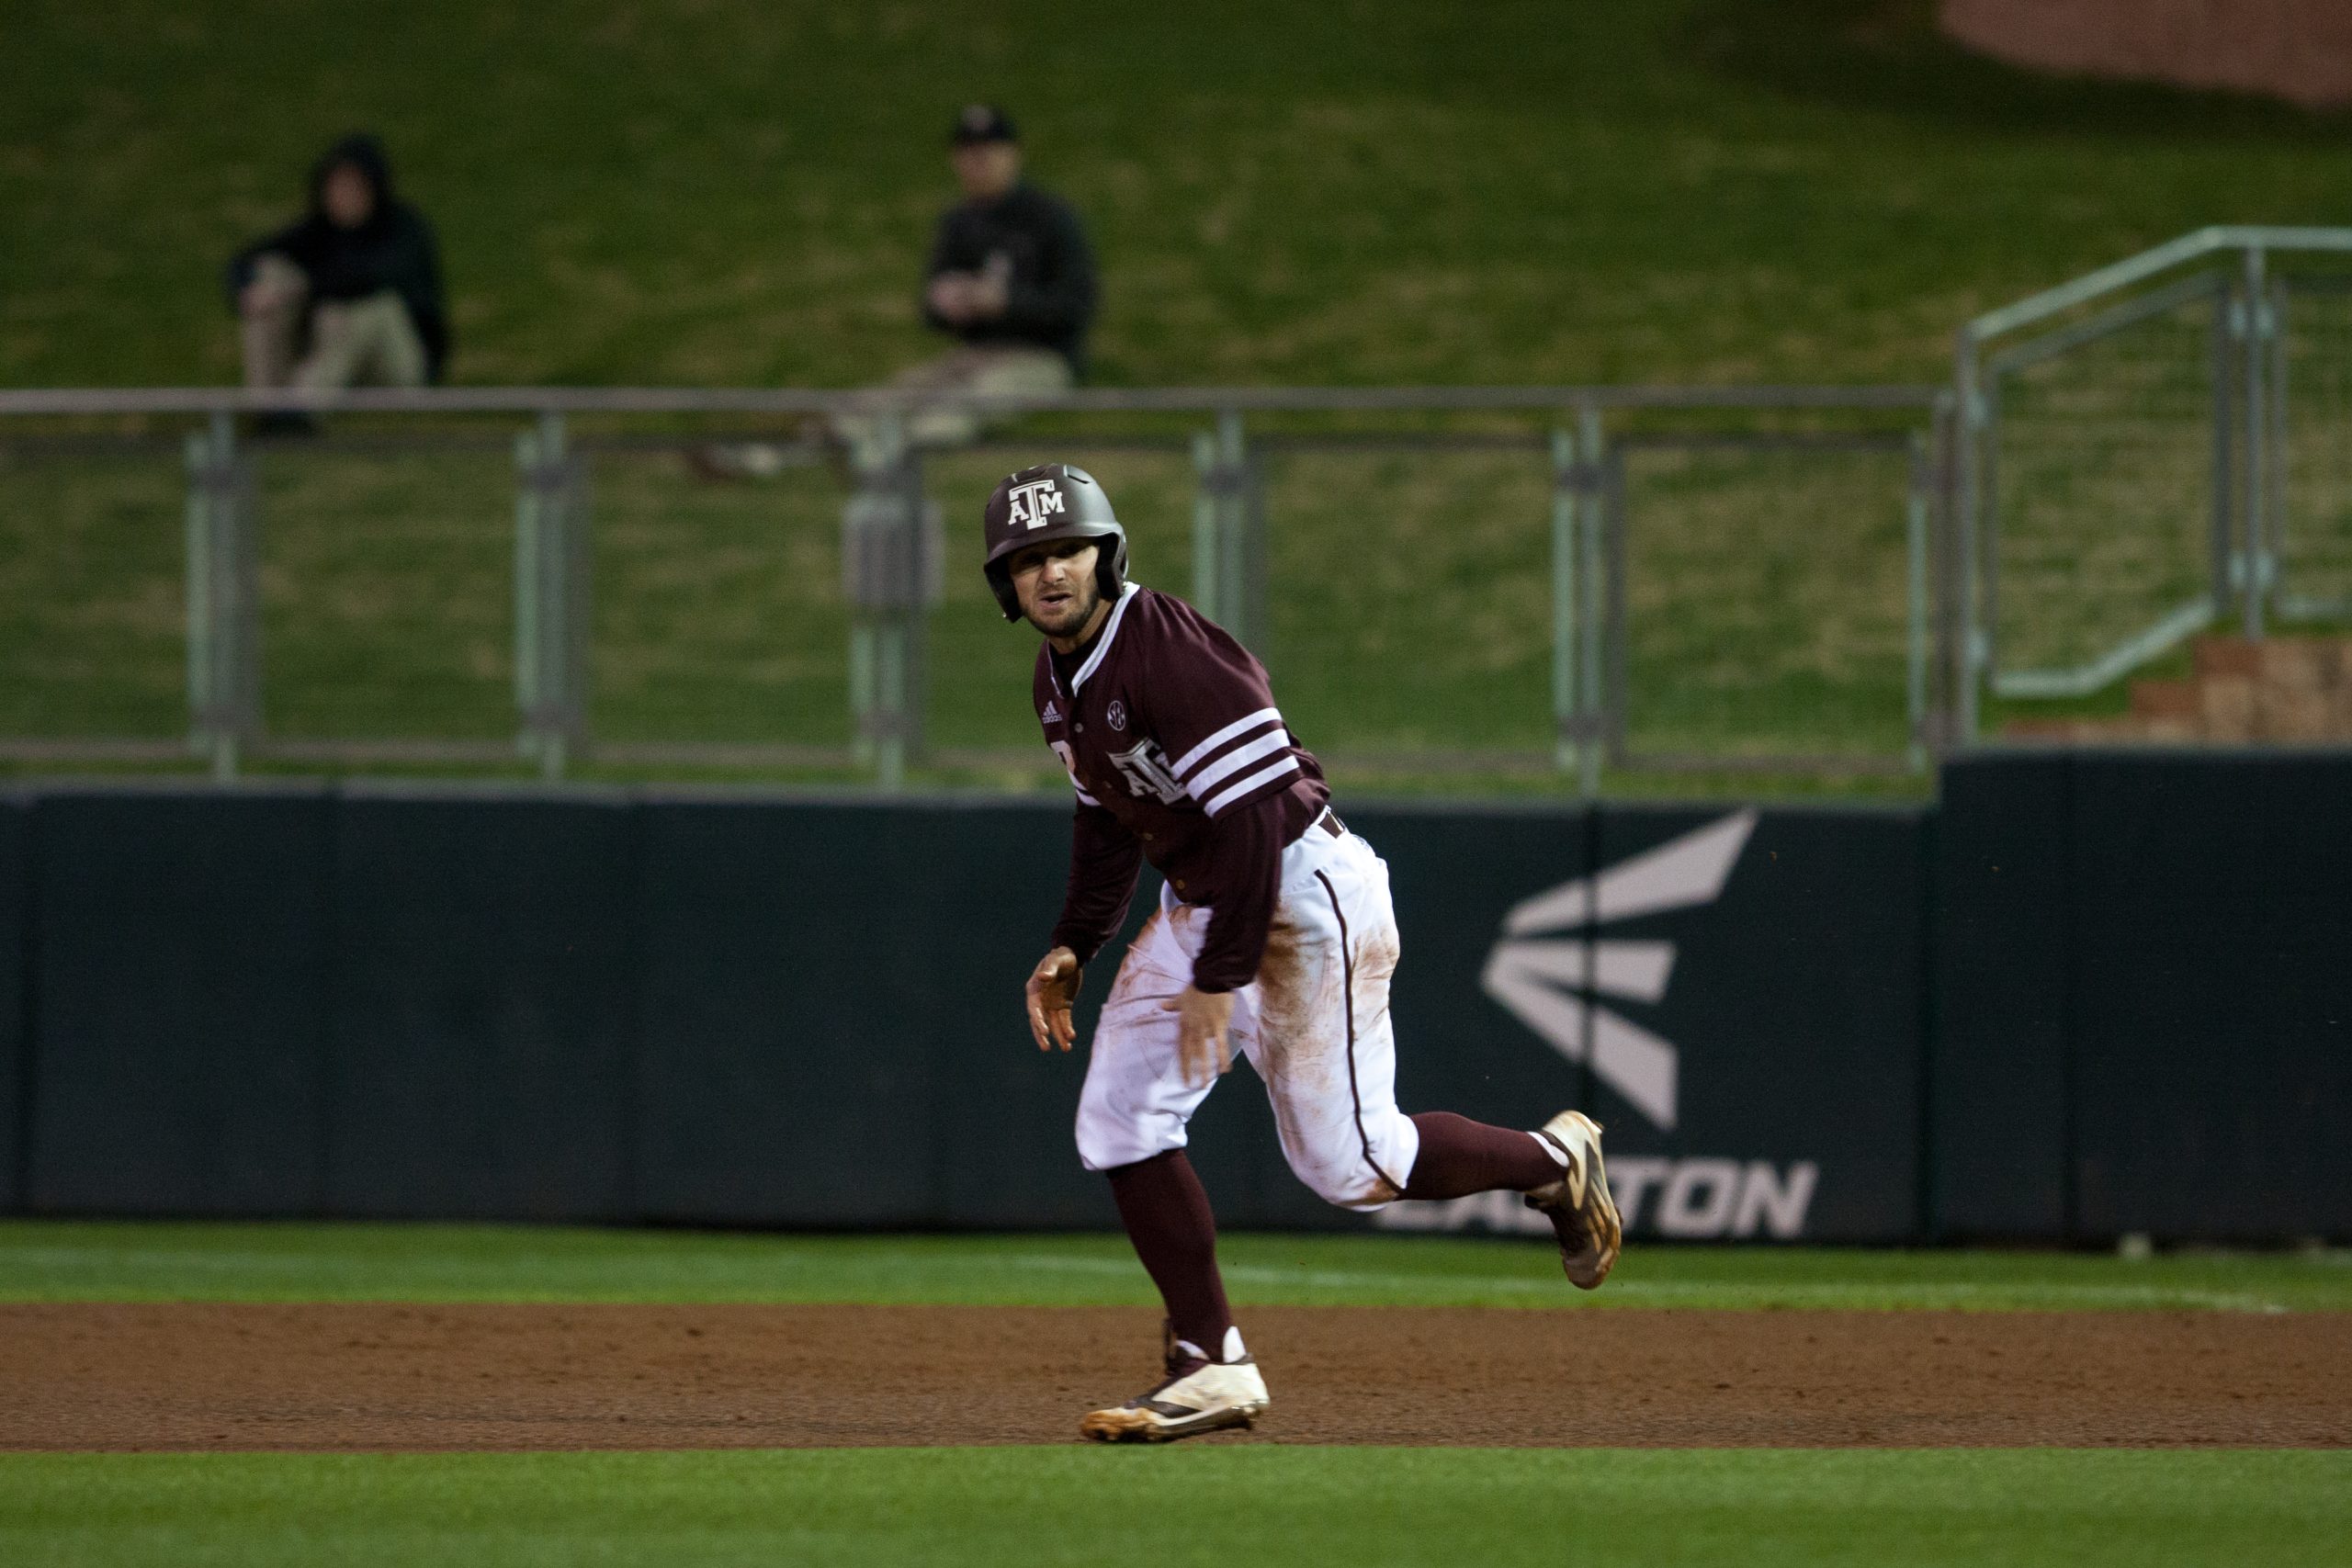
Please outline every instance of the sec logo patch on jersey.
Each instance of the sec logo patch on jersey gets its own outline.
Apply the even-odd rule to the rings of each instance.
[[[1125,731],[1127,724],[1127,713],[1122,701],[1114,698],[1108,705],[1105,714],[1105,722],[1114,731]]]

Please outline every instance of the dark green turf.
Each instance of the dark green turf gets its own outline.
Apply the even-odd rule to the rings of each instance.
[[[0,1561],[28,1565],[462,1563],[494,1568],[558,1563],[733,1564],[1114,1564],[1519,1565],[1852,1564],[2232,1568],[2339,1564],[2352,1530],[2352,1455],[2337,1452],[1315,1450],[1206,1445],[1170,1450],[1054,1449],[414,1456],[0,1456]]]
[[[1123,1238],[1115,1235],[915,1236],[793,1236],[495,1226],[119,1224],[0,1222],[0,1300],[850,1302],[1148,1305],[1156,1298]],[[1606,1287],[1589,1295],[1567,1288],[1548,1244],[1416,1236],[1227,1235],[1220,1247],[1233,1297],[1241,1304],[1408,1304],[1569,1308],[1647,1307],[2281,1311],[2352,1309],[2352,1254],[2189,1254],[2135,1260],[2092,1254],[1633,1246]]]

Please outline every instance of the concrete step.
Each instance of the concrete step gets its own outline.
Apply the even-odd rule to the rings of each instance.
[[[2003,728],[2008,738],[2067,743],[2216,744],[2352,744],[2352,638],[2292,637],[2254,640],[2209,635],[2190,644],[2192,674],[2186,680],[2140,680],[2132,684],[2128,715],[2111,719],[2015,718]]]

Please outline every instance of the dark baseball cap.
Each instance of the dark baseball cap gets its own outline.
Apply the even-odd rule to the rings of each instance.
[[[952,145],[962,146],[999,142],[1018,142],[1019,135],[1015,124],[1001,107],[990,104],[975,103],[966,106],[957,115],[951,136]]]

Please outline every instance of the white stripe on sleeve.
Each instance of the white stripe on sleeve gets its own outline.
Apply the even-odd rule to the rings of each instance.
[[[1278,709],[1269,706],[1228,724],[1203,740],[1173,763],[1170,771],[1181,780],[1189,770],[1218,747],[1267,721],[1281,722]]]
[[[1289,736],[1285,729],[1277,728],[1269,733],[1237,747],[1201,770],[1185,784],[1185,789],[1197,800],[1205,800],[1220,782],[1242,769],[1257,763],[1289,746]]]
[[[1249,795],[1260,785],[1278,780],[1286,774],[1296,775],[1299,772],[1295,758],[1285,754],[1274,763],[1233,784],[1204,804],[1204,808],[1212,818],[1218,815],[1226,806]]]

